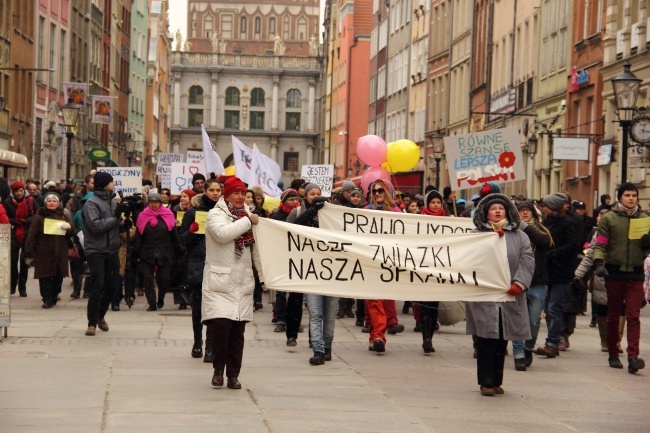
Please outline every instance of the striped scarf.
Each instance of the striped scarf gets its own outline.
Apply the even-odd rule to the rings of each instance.
[[[254,240],[252,229],[250,229],[234,240],[235,244],[235,257],[239,259],[242,255],[245,247],[253,246]],[[246,218],[248,214],[244,208],[237,209],[229,202],[227,202],[227,206],[230,213],[238,219]]]

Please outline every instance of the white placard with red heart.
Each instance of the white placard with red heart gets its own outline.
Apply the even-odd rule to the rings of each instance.
[[[185,189],[193,189],[192,179],[195,173],[201,173],[200,164],[176,163],[171,163],[171,195],[180,195],[181,191]]]
[[[191,164],[201,164],[203,163],[204,155],[202,150],[188,150],[187,153],[186,163]]]

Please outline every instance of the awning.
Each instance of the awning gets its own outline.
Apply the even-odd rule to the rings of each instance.
[[[105,167],[120,167],[120,166],[117,162],[113,160],[110,160],[105,163]]]
[[[24,169],[28,167],[28,161],[27,157],[23,155],[18,153],[0,149],[0,166],[6,166],[19,168]]]

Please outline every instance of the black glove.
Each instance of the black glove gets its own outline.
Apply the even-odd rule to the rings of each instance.
[[[312,202],[312,207],[317,211],[318,211],[324,207],[326,202],[328,201],[327,197],[320,196],[315,198],[314,198]]]
[[[133,222],[129,219],[125,219],[127,220],[124,220],[123,225],[124,229],[128,230],[133,226]]]
[[[604,262],[601,260],[595,260],[594,263],[594,272],[596,276],[600,277],[605,278],[609,277],[608,271],[606,270]]]
[[[650,249],[650,234],[646,234],[641,237],[641,245],[643,249]]]

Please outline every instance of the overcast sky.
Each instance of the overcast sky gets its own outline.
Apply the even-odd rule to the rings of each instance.
[[[187,0],[168,0],[169,6],[169,11],[170,31],[175,35],[177,29],[180,29],[184,40],[187,36]],[[320,22],[322,23],[325,2],[324,0],[320,0],[321,16]],[[321,36],[322,28],[319,28],[319,37]]]

